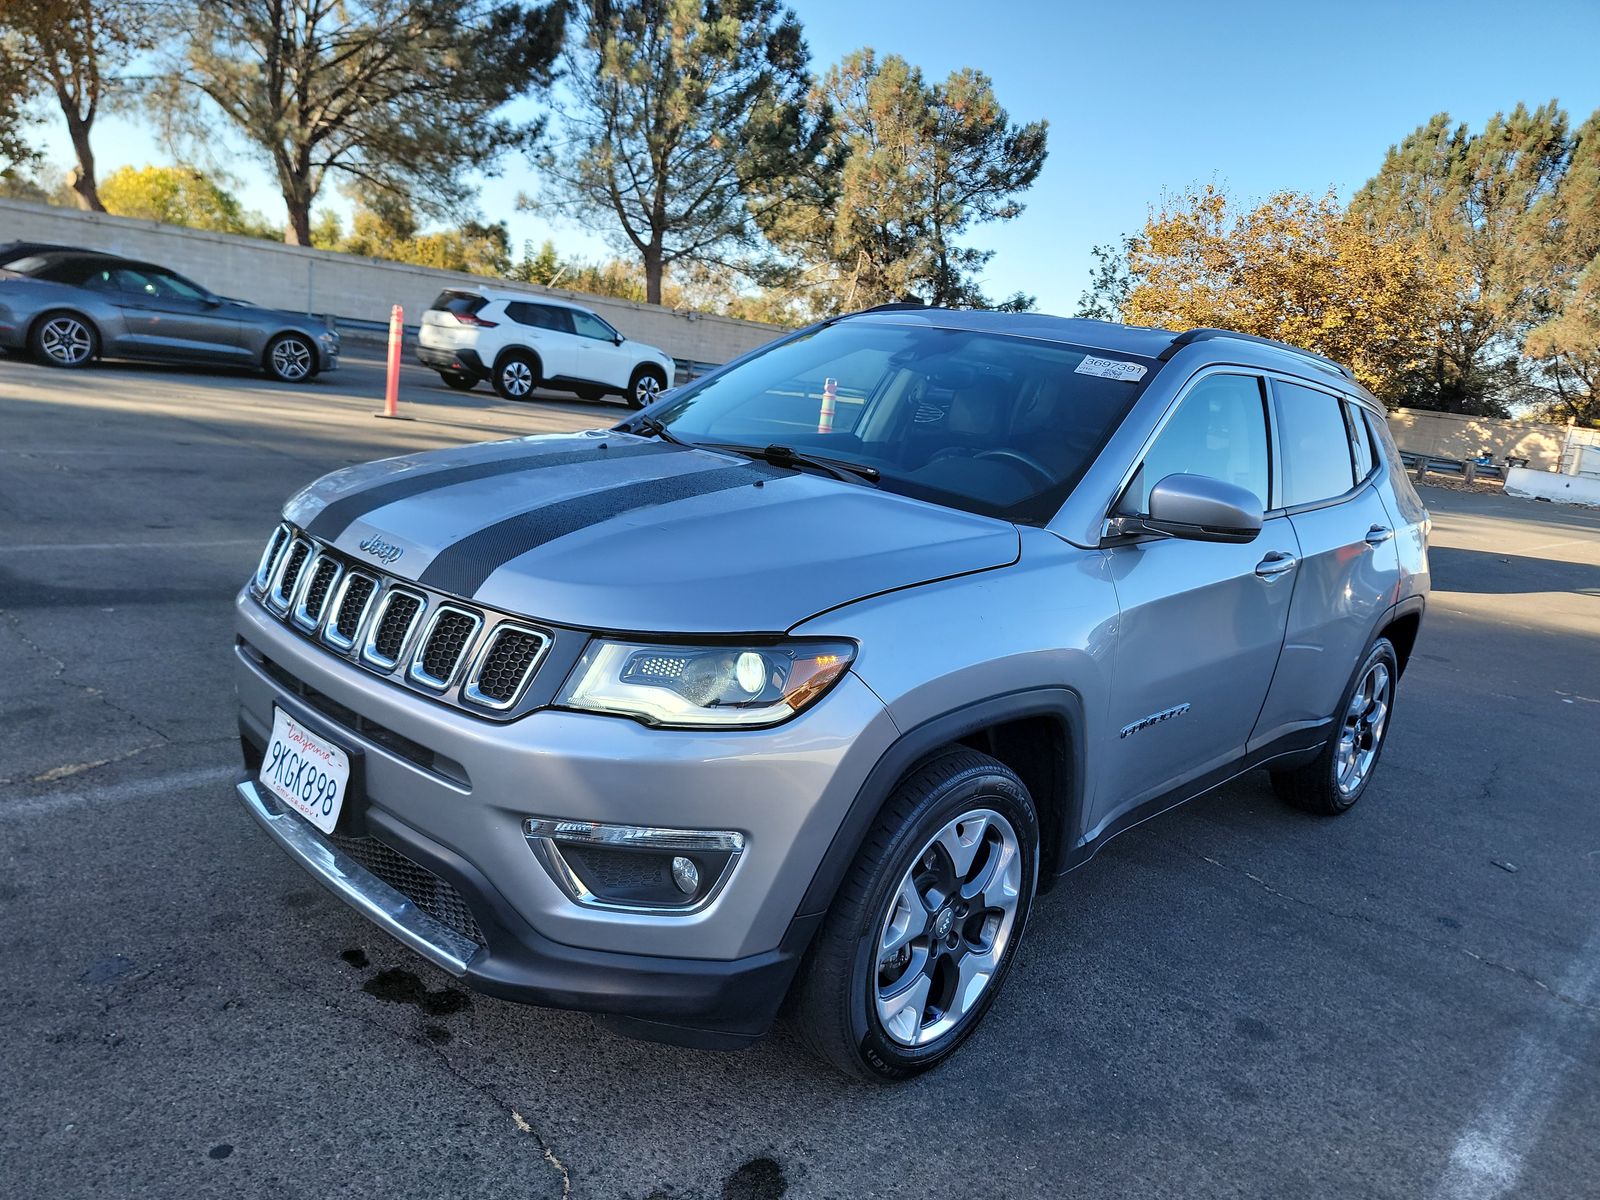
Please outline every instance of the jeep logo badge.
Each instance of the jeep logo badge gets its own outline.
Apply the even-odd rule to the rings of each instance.
[[[359,543],[359,549],[386,564],[391,564],[404,554],[404,549],[392,544],[373,534]]]

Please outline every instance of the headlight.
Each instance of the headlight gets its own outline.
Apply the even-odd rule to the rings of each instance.
[[[659,726],[755,727],[776,724],[800,712],[821,697],[848,668],[855,650],[849,642],[797,641],[765,646],[669,645],[598,640],[591,644],[561,689],[556,705],[577,710],[629,716]]]

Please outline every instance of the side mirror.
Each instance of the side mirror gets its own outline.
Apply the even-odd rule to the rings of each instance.
[[[613,336],[614,345],[621,346],[625,340],[625,338],[622,334],[618,333]]]
[[[1191,540],[1230,543],[1250,543],[1260,534],[1263,521],[1262,504],[1254,493],[1245,488],[1206,476],[1174,473],[1163,478],[1152,488],[1149,499],[1149,515],[1136,523],[1144,530]]]
[[[222,298],[213,294],[205,297],[204,302],[208,308],[216,308],[222,306],[224,302]]]

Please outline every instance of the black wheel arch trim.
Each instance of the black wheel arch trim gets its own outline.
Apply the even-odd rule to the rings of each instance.
[[[985,729],[1028,718],[1045,717],[1060,721],[1064,736],[1064,769],[1056,777],[1056,796],[1034,798],[1038,808],[1052,807],[1053,820],[1041,812],[1041,828],[1053,831],[1053,844],[1041,847],[1040,890],[1046,890],[1081,834],[1085,752],[1083,701],[1077,692],[1065,686],[1022,690],[979,701],[931,719],[904,732],[879,759],[859,791],[817,869],[797,911],[796,921],[811,921],[827,910],[859,849],[897,784],[914,768],[932,756]]]
[[[502,349],[495,359],[491,373],[498,373],[506,362],[513,357],[519,357],[525,359],[531,364],[537,383],[544,380],[542,359],[537,351],[529,347],[518,345],[511,345]]]

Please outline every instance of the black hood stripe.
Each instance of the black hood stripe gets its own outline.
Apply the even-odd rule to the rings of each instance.
[[[579,449],[551,451],[544,449],[433,471],[419,470],[333,500],[311,519],[306,532],[327,542],[333,542],[352,524],[379,508],[423,493],[457,484],[521,472],[585,462],[599,461],[672,452],[678,448],[663,442],[620,444],[596,441]]]
[[[467,599],[472,596],[496,570],[518,557],[549,542],[629,512],[744,486],[783,474],[765,465],[744,464],[725,466],[603,489],[527,511],[483,528],[440,551],[418,578],[420,584]]]

